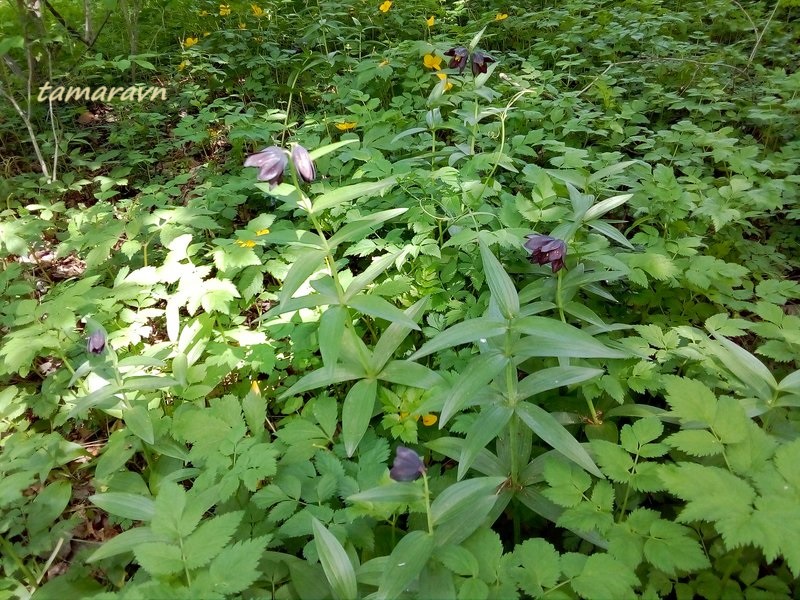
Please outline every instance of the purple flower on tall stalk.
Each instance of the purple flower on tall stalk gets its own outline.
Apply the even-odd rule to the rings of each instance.
[[[292,161],[295,169],[299,177],[306,182],[310,182],[314,180],[316,176],[316,172],[313,160],[308,150],[299,144],[295,144],[292,151]]]
[[[550,264],[554,273],[565,267],[564,260],[567,250],[566,243],[562,240],[548,236],[536,234],[530,234],[526,236],[527,240],[524,244],[524,247],[531,252],[530,261],[540,265]]]
[[[284,171],[288,163],[288,158],[286,152],[281,148],[277,146],[270,146],[255,154],[248,156],[244,164],[245,167],[259,167],[259,172],[257,178],[261,181],[268,181],[271,189],[282,182]]]
[[[87,352],[98,355],[104,351],[106,343],[106,338],[104,332],[99,329],[90,334],[87,340]]]
[[[449,68],[453,69],[457,68],[462,74],[467,62],[468,52],[467,48],[461,46],[452,48],[444,52],[444,55],[452,57],[448,65]]]
[[[390,477],[394,480],[400,482],[407,482],[416,480],[426,471],[422,460],[416,452],[404,446],[398,446],[396,450],[396,456],[390,471]]]
[[[471,59],[471,67],[473,76],[476,76],[480,73],[486,73],[488,64],[495,62],[493,58],[487,54],[479,50],[475,50],[472,54]]]

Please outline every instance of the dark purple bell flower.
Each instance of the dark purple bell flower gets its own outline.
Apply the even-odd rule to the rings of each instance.
[[[396,456],[392,467],[390,470],[390,477],[394,480],[400,482],[407,482],[417,480],[421,474],[425,472],[425,468],[422,460],[416,452],[404,446],[398,446],[396,450]]]
[[[277,146],[271,146],[255,154],[248,156],[244,164],[245,167],[259,167],[258,180],[263,181],[268,181],[271,189],[282,182],[284,171],[288,163],[288,158],[286,152],[281,148]]]
[[[314,180],[316,176],[315,166],[308,150],[299,144],[295,144],[292,153],[292,161],[295,169],[299,177],[306,182],[310,182]]]
[[[471,67],[473,75],[476,76],[480,73],[487,73],[487,66],[495,61],[492,57],[479,50],[475,50],[472,54],[471,59]]]
[[[463,73],[467,62],[468,52],[468,48],[459,46],[452,48],[444,52],[444,55],[452,57],[447,66],[452,69],[458,68],[459,73]]]
[[[524,244],[524,247],[531,252],[530,261],[540,265],[550,264],[554,273],[564,268],[564,259],[567,250],[566,243],[562,240],[548,236],[536,234],[530,234],[526,236],[527,240]]]
[[[98,355],[104,351],[106,343],[106,338],[104,332],[99,329],[90,334],[87,340],[87,352]]]

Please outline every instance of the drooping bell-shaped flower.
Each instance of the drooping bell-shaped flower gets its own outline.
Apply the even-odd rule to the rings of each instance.
[[[480,73],[486,73],[488,65],[495,62],[493,58],[487,54],[479,50],[475,50],[471,56],[471,67],[473,75],[476,76]]]
[[[530,234],[526,236],[527,240],[524,244],[524,247],[531,252],[530,261],[539,265],[550,264],[551,268],[554,273],[564,268],[564,259],[567,250],[566,243],[562,240],[548,236],[536,234]]]
[[[106,343],[106,337],[102,329],[97,329],[90,334],[87,340],[87,350],[89,353],[99,355],[104,351]]]
[[[312,158],[308,150],[299,144],[295,144],[292,151],[292,162],[299,177],[306,182],[310,182],[314,180],[316,176],[316,169]]]
[[[404,446],[398,446],[396,450],[396,456],[390,471],[390,476],[394,481],[403,482],[413,481],[417,479],[426,471],[422,460],[416,452]]]
[[[288,163],[288,158],[286,152],[281,148],[277,146],[270,146],[255,154],[248,156],[244,164],[245,167],[259,167],[258,180],[263,181],[268,181],[271,189],[282,182],[284,171]]]
[[[458,69],[459,73],[463,73],[465,67],[467,62],[468,54],[468,48],[461,46],[450,49],[444,52],[444,55],[452,57],[449,62],[448,67],[452,69]]]

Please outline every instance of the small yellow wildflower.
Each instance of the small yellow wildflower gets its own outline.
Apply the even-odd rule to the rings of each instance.
[[[431,69],[440,70],[441,66],[442,58],[431,54],[426,54],[423,59],[424,66]]]
[[[199,38],[187,37],[184,41],[184,48],[188,49],[189,48],[195,45],[199,42]]]
[[[238,27],[241,31],[242,30],[246,29],[246,27],[245,23],[240,22],[238,25]]]
[[[207,31],[203,33],[203,36],[206,37],[210,35],[210,32]]]
[[[356,122],[342,122],[340,123],[335,123],[335,127],[341,131],[346,131],[351,130],[355,128],[357,124]]]
[[[189,63],[185,60],[184,60],[179,64],[178,69],[180,71],[184,70],[185,68]]]
[[[435,18],[434,15],[431,15],[427,20],[426,18],[426,23],[428,27],[433,27],[435,22]]]
[[[256,235],[258,236],[265,235],[270,233],[270,231],[268,228],[264,228],[257,231],[256,230]]]
[[[382,67],[389,65],[389,60],[385,59],[377,66]]]
[[[250,392],[254,394],[259,395],[261,394],[259,386],[257,381],[253,380],[251,384],[251,387]]]
[[[495,18],[495,21],[501,21],[507,19],[509,15],[506,13],[498,13]]]
[[[236,242],[240,247],[247,248],[252,248],[256,245],[255,241],[251,240],[236,240]]]
[[[443,73],[438,73],[436,74],[439,79],[443,81],[447,81],[447,75]],[[453,86],[453,84],[449,82],[445,82],[445,91],[449,91]]]
[[[379,6],[379,10],[384,13],[387,13],[390,9],[393,3],[391,0],[386,0]]]
[[[264,15],[264,11],[262,8],[255,4],[251,4],[251,9],[253,13],[253,15],[257,17],[261,17]]]
[[[438,419],[436,415],[432,414],[427,414],[422,417],[423,424],[426,426],[430,426],[434,425],[437,421]]]
[[[230,6],[226,4],[220,4],[219,7],[219,12],[220,16],[225,16],[230,15],[231,11]]]
[[[198,13],[198,16],[203,17],[207,16],[209,15],[208,11],[204,10],[203,10]]]

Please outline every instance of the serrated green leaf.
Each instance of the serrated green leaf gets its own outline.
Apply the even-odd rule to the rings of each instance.
[[[217,556],[228,543],[236,530],[244,515],[244,511],[235,511],[211,518],[202,523],[183,543],[183,554],[188,569],[196,569],[204,566]]]
[[[135,558],[141,567],[150,574],[156,576],[170,575],[181,572],[184,567],[180,549],[178,546],[161,542],[152,542],[137,545],[133,550]]]
[[[228,595],[239,593],[249,588],[260,576],[258,565],[269,539],[269,535],[258,538],[239,542],[224,549],[211,563],[209,569],[209,574],[214,586],[215,591]]]
[[[683,422],[698,422],[708,427],[712,422],[716,413],[717,399],[711,390],[699,381],[672,376],[664,377],[666,399],[672,409],[673,414]]]
[[[667,437],[665,442],[673,447],[678,449],[692,456],[701,457],[716,455],[722,453],[724,449],[722,444],[715,435],[708,431],[704,430],[684,430],[675,433]]]

